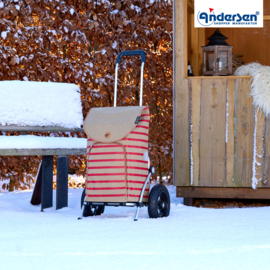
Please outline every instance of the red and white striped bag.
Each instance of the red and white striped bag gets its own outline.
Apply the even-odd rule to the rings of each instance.
[[[138,202],[143,185],[148,175],[148,136],[150,117],[149,108],[145,106],[133,106],[131,107],[112,107],[92,108],[89,112],[84,122],[84,129],[88,137],[87,148],[87,164],[86,187],[86,201],[91,202]],[[143,198],[144,203],[148,201],[149,189],[149,184],[147,185]]]

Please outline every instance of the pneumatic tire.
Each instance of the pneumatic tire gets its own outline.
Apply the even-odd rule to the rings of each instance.
[[[86,205],[83,213],[83,217],[94,216],[96,215],[100,215],[104,213],[105,208],[104,204],[103,206],[94,206]],[[84,189],[81,196],[81,209],[82,207],[84,202],[85,194],[85,189]]]
[[[170,197],[169,193],[167,189],[164,185],[160,184],[156,184],[151,190],[149,197],[148,206],[148,210],[149,218],[154,218],[165,217],[169,216],[170,210]]]

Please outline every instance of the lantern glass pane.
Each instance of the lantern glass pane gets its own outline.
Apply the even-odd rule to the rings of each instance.
[[[221,71],[228,71],[228,51],[219,51],[218,54],[218,70]]]
[[[206,56],[205,54],[206,58],[206,71],[215,71],[215,55],[214,51],[207,51],[205,52]]]

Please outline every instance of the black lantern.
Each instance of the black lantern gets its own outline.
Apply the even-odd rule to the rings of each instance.
[[[208,38],[209,42],[207,45],[202,47],[203,51],[203,75],[211,75],[215,76],[224,75],[231,75],[232,73],[232,50],[233,46],[228,45],[226,41],[224,40],[229,39],[222,34],[221,34],[219,30],[217,29],[212,36]]]

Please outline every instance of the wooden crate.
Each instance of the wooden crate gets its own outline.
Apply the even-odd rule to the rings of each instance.
[[[270,199],[270,157],[270,144],[267,139],[270,131],[269,118],[265,118],[263,114],[256,110],[253,105],[253,101],[249,94],[252,77],[221,76],[215,77],[187,77],[187,59],[191,60],[195,75],[200,75],[202,59],[200,46],[207,44],[205,35],[211,30],[195,29],[193,23],[194,16],[192,12],[193,0],[176,0],[174,4],[174,39],[175,43],[174,50],[174,183],[177,188],[177,196],[188,198],[225,198]],[[253,179],[258,179],[257,190],[252,189]],[[258,59],[262,56],[262,52],[252,53],[252,60],[257,54]],[[270,26],[267,21],[265,27]],[[235,31],[247,31],[248,29],[240,30]],[[266,15],[265,20],[270,19]]]

